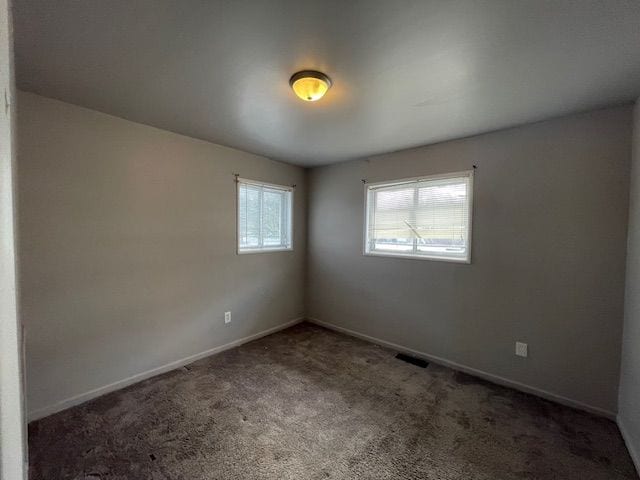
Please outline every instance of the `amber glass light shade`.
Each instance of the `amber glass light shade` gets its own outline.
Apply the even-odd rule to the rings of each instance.
[[[298,97],[305,101],[313,102],[318,100],[324,96],[331,86],[331,81],[328,76],[320,72],[314,71],[301,71],[293,75],[290,80],[290,85],[291,87]]]

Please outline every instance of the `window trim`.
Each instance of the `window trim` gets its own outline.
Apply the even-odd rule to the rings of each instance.
[[[240,255],[281,252],[290,252],[294,250],[294,201],[295,197],[294,192],[294,186],[288,186],[277,184],[253,180],[237,176],[236,179],[236,190],[235,194],[236,212],[236,254]],[[289,234],[289,247],[284,247],[280,246],[245,249],[240,249],[240,227],[239,196],[241,184],[246,184],[280,190],[291,194],[290,201],[290,208],[289,215],[290,219]]]
[[[364,183],[364,222],[362,250],[363,256],[376,257],[387,257],[414,260],[420,260],[455,263],[462,264],[471,264],[472,252],[472,238],[474,178],[474,169],[447,173],[413,177],[368,183]],[[469,181],[469,214],[467,222],[468,238],[468,252],[467,257],[463,259],[448,257],[443,257],[412,255],[403,253],[397,254],[386,252],[371,252],[367,250],[370,216],[369,193],[371,190],[381,186],[390,187],[423,181],[437,180],[460,177],[468,177]]]

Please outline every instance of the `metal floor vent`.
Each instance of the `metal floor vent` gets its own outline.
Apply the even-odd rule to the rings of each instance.
[[[429,364],[428,362],[422,359],[418,358],[408,355],[401,353],[396,354],[396,358],[403,361],[417,366],[422,368],[426,368]]]

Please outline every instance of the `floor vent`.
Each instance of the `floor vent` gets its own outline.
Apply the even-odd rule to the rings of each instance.
[[[418,366],[422,368],[426,368],[428,366],[428,362],[422,359],[418,358],[408,355],[401,353],[396,354],[396,358],[405,362]]]

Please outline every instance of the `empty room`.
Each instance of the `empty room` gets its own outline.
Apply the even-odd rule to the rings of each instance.
[[[0,77],[3,89],[0,140],[0,479],[4,480],[279,480],[355,479],[496,480],[640,480],[640,1],[632,0],[235,0],[0,0]]]

